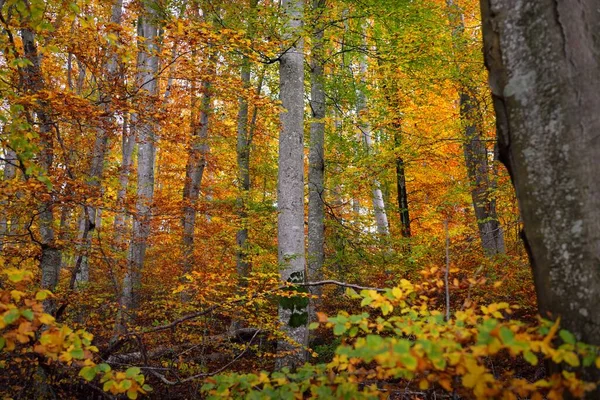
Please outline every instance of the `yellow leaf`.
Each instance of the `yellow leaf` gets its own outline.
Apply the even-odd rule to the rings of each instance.
[[[55,319],[53,316],[44,313],[38,318],[41,323],[43,324],[50,325],[54,323]]]

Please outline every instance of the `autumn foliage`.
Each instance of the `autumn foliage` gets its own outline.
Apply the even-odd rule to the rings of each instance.
[[[583,374],[583,367],[600,367],[599,349],[580,342],[551,315],[538,316],[531,274],[519,235],[521,224],[510,180],[494,153],[494,122],[480,47],[479,12],[477,1],[457,1],[463,26],[457,30],[447,1],[329,1],[319,9],[306,4],[303,20],[304,53],[311,58],[315,31],[323,31],[321,60],[326,101],[324,155],[324,260],[321,283],[293,285],[280,280],[277,247],[277,170],[280,103],[277,62],[298,38],[283,33],[285,14],[276,1],[194,1],[0,0],[0,274],[0,394],[7,398],[199,398],[425,398],[439,395],[483,399],[560,399],[568,394],[580,398],[597,386]],[[310,342],[299,350],[309,355],[307,365],[273,372],[276,361],[286,356],[276,345],[286,340],[277,310],[287,304],[290,309],[310,304]],[[148,129],[155,152],[151,200],[142,198],[139,161]],[[500,225],[504,245],[491,252],[482,245],[482,227],[491,221]],[[156,71],[148,72],[157,86],[153,94],[139,80],[142,57],[157,58]],[[134,236],[144,246],[143,266],[136,271],[132,254]],[[241,184],[240,153],[249,150],[248,189]],[[477,177],[464,159],[473,148],[479,148]],[[374,211],[387,213],[388,233],[378,233]],[[202,168],[196,196],[190,194],[190,171]],[[385,209],[373,210],[373,188],[379,188]],[[156,38],[142,36],[141,21],[157,30]],[[463,96],[467,91],[474,111],[465,115]],[[306,101],[305,135],[308,139],[311,109]],[[485,221],[475,216],[473,204],[487,210]],[[319,300],[309,293],[315,287],[323,288]],[[239,119],[241,104],[248,106],[244,121]],[[133,234],[142,224],[149,237]],[[370,126],[369,147],[361,129]],[[47,267],[53,256],[58,261],[50,274]],[[239,243],[241,230],[247,229],[247,241]],[[132,288],[132,304],[126,303],[127,288]],[[147,206],[148,217],[142,217],[140,204]],[[239,137],[245,123],[245,143]]]

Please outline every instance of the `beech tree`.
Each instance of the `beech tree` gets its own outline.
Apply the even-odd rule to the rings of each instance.
[[[314,21],[310,66],[311,93],[310,106],[312,119],[310,126],[309,161],[308,180],[308,279],[316,281],[321,279],[325,255],[324,250],[325,236],[324,175],[325,167],[324,150],[325,121],[324,123],[326,106],[325,100],[323,64],[323,27],[320,21]],[[322,12],[326,4],[326,0],[313,0],[312,11],[316,15]],[[311,288],[311,293],[320,296],[320,287]]]
[[[360,86],[357,93],[357,97],[356,112],[359,122],[360,137],[366,151],[370,157],[376,157],[373,153],[373,142],[371,125],[366,114],[367,112],[366,75],[368,71],[367,58],[366,54],[361,56],[359,66],[361,77]],[[371,199],[374,211],[377,230],[378,234],[383,235],[389,235],[389,228],[388,221],[383,194],[381,189],[381,185],[378,179],[374,178],[372,182],[372,192]],[[367,51],[366,36],[362,45],[365,54]]]
[[[493,192],[493,178],[489,167],[488,152],[485,138],[482,131],[482,119],[478,101],[476,97],[477,89],[473,83],[469,82],[468,69],[463,67],[457,60],[456,68],[459,84],[459,100],[460,116],[464,132],[463,137],[463,148],[465,163],[471,189],[471,196],[476,220],[483,249],[486,255],[491,256],[497,254],[505,253],[504,236],[502,227],[499,222],[496,210],[496,203]],[[452,40],[456,60],[464,53],[465,44],[464,31],[464,19],[461,8],[454,0],[446,0],[449,11],[449,16],[452,32]]]
[[[96,136],[93,147],[88,175],[88,185],[95,191],[101,191],[102,177],[110,134],[114,120],[111,102],[113,97],[111,91],[118,83],[118,59],[111,45],[106,58],[104,69],[107,74],[99,79],[98,93],[103,115],[96,130]],[[91,245],[91,235],[97,227],[97,208],[93,206],[84,206],[84,214],[80,228],[80,236],[83,242],[82,251],[76,262],[76,279],[78,283],[89,282],[89,253]],[[122,0],[113,1],[111,12],[111,33],[118,35],[118,30],[121,22],[122,12]]]
[[[158,94],[158,69],[159,65],[158,50],[158,34],[156,10],[147,2],[138,22],[138,36],[139,46],[136,85],[139,92],[143,113],[134,115],[135,119],[132,123],[137,137],[138,151],[136,214],[133,220],[133,233],[128,255],[127,272],[123,282],[123,289],[120,304],[127,312],[137,307],[141,278],[141,273],[144,263],[148,237],[149,238],[154,185],[156,122],[152,116],[155,101]]]
[[[282,4],[285,18],[284,35],[289,44],[280,58],[280,97],[283,109],[280,115],[281,127],[279,142],[277,207],[278,211],[278,258],[281,274],[281,280],[285,282],[300,283],[305,281],[305,271],[304,196],[304,158],[303,149],[304,137],[303,133],[304,115],[304,61],[302,31],[303,0],[284,0]],[[298,344],[294,345],[282,340],[278,344],[278,351],[298,350],[298,345],[305,345],[307,340],[307,325],[308,317],[306,299],[294,297],[289,299],[282,299],[279,308],[279,317],[285,332]],[[296,355],[289,355],[278,360],[278,366],[297,366],[305,360],[304,351],[296,351]]]
[[[46,193],[47,200],[41,202],[39,210],[39,225],[41,253],[39,266],[42,273],[41,286],[53,291],[58,282],[61,263],[61,250],[56,241],[56,236],[54,226],[54,203],[51,193]],[[34,30],[30,27],[24,27],[20,32],[23,45],[23,56],[29,61],[22,71],[23,77],[23,90],[25,94],[36,95],[45,89],[45,83],[41,68],[41,57],[39,53]],[[37,124],[39,128],[39,134],[41,142],[41,147],[39,157],[39,165],[43,174],[51,174],[54,161],[54,134],[52,128],[53,121],[50,116],[47,104],[42,101],[38,101],[32,113],[33,119],[29,119],[31,125]],[[53,312],[53,302],[46,302],[47,312]]]
[[[530,257],[540,311],[543,317],[561,318],[561,324],[576,334],[578,340],[600,345],[600,270],[597,265],[600,254],[600,173],[598,165],[600,121],[597,114],[600,107],[600,43],[597,39],[600,23],[597,1],[587,0],[578,2],[542,0],[534,2],[522,2],[507,0],[481,0],[483,23],[484,51],[497,119],[497,131],[501,161],[506,165],[515,187],[524,225],[522,235]]]

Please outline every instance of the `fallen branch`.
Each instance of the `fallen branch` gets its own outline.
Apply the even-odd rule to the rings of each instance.
[[[204,373],[196,374],[182,380],[174,381],[170,381],[163,375],[159,373],[154,370],[148,370],[150,372],[165,384],[169,385],[173,385],[182,384],[196,379],[203,378],[216,375],[220,373],[228,368],[245,354],[256,337],[262,330],[257,330],[252,337],[246,346],[244,350],[228,363],[217,370],[210,373]]]
[[[278,287],[247,297],[243,297],[233,300],[213,305],[201,311],[186,315],[167,324],[153,327],[137,332],[127,333],[121,336],[119,340],[111,345],[108,349],[103,352],[103,356],[107,358],[118,348],[129,339],[138,335],[143,335],[167,330],[171,330],[175,328],[180,324],[200,317],[208,314],[219,308],[229,305],[233,305],[251,300],[259,296],[275,292],[280,290],[287,289],[293,286],[312,286],[335,285],[360,290],[374,290],[378,292],[382,292],[386,289],[372,287],[368,287],[331,280],[299,283],[287,283]]]

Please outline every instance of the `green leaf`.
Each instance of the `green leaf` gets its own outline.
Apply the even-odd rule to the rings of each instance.
[[[4,337],[0,337],[0,352],[3,349],[6,343],[6,341]]]
[[[20,312],[18,309],[14,308],[6,312],[3,317],[4,322],[8,325],[11,324],[17,320],[20,316]]]
[[[71,2],[69,3],[69,7],[75,14],[79,14],[80,13],[80,9],[76,3],[77,2]]]
[[[35,298],[36,300],[41,301],[46,300],[46,299],[51,293],[50,291],[46,290],[41,290],[37,292]]]
[[[500,329],[499,335],[502,340],[502,342],[506,345],[510,346],[514,341],[514,333],[508,328],[504,326],[503,325]]]
[[[538,358],[535,354],[530,351],[525,351],[523,354],[525,360],[530,364],[534,366],[536,366],[538,363]]]
[[[128,379],[121,381],[119,385],[121,389],[125,390],[129,390],[132,386],[132,381]]]
[[[102,364],[98,364],[96,367],[98,370],[105,373],[111,371],[111,367],[108,364],[104,363],[100,363]]]
[[[334,327],[333,331],[334,335],[338,336],[343,334],[347,329],[345,325],[346,324],[336,324]]]
[[[145,383],[142,387],[143,390],[147,392],[148,392],[152,391],[152,387],[150,385],[146,384]]]
[[[27,319],[27,320],[32,321],[34,318],[34,314],[32,310],[28,309],[21,311],[21,315]]]
[[[69,352],[69,353],[73,358],[78,359],[83,359],[85,356],[84,351],[80,348],[78,349],[74,349]]]
[[[132,400],[137,399],[138,395],[138,392],[135,390],[131,389],[127,391],[127,397]]]
[[[374,300],[373,298],[369,297],[365,297],[361,302],[361,307],[367,306],[367,305],[371,304]]]
[[[580,361],[577,355],[573,352],[566,352],[563,358],[564,361],[568,364],[573,367],[577,367],[580,365]]]
[[[141,370],[139,367],[131,367],[126,370],[126,377],[129,378],[133,378],[136,376],[140,374]]]
[[[95,378],[96,374],[96,368],[94,367],[86,366],[81,369],[79,373],[79,376],[83,377],[87,382],[91,381]]]
[[[566,343],[568,344],[575,345],[576,343],[576,339],[574,335],[570,332],[566,330],[560,330],[559,333],[560,338]]]
[[[319,323],[317,322],[312,322],[309,326],[309,330],[314,330],[318,328],[319,327]]]
[[[103,386],[103,391],[109,391],[111,387],[112,387],[115,382],[114,380],[109,380],[105,382]]]

